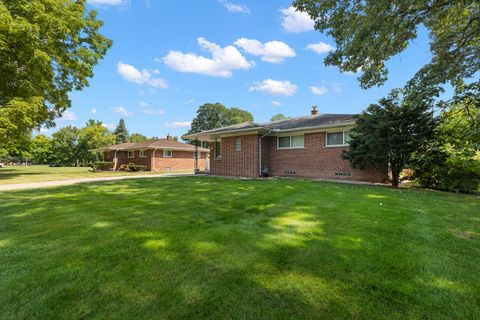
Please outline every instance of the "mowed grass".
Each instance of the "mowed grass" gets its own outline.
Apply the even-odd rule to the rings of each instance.
[[[181,177],[165,179],[146,179],[96,183],[30,191],[0,193],[0,319],[7,319],[273,319],[480,319],[480,201],[478,197],[445,193],[296,180],[246,181],[204,177]]]
[[[96,172],[88,167],[52,167],[46,166],[35,165],[31,166],[8,166],[4,168],[0,168],[0,184],[13,184],[37,182],[77,179],[88,178],[94,178],[138,175],[155,174],[168,173],[166,172],[149,172],[151,171],[133,172],[118,171],[116,172],[110,171]]]

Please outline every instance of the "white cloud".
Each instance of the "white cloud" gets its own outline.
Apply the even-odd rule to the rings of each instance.
[[[138,103],[140,107],[145,108],[149,108],[150,106],[148,103],[144,101],[141,101]]]
[[[239,38],[234,44],[242,49],[246,52],[253,55],[257,56],[261,56],[263,61],[273,63],[279,63],[283,62],[285,58],[290,58],[296,56],[295,50],[291,48],[283,42],[279,41],[270,41],[263,44],[259,41],[254,39]]]
[[[92,108],[90,111],[91,114],[96,114],[97,113],[97,109],[96,108]]]
[[[124,5],[128,3],[128,1],[124,0],[87,0],[87,1],[90,5],[99,6],[108,6],[106,5],[113,6],[119,6]]]
[[[161,109],[156,110],[148,108],[141,111],[143,112],[143,113],[151,115],[162,115],[166,112],[165,111]]]
[[[323,86],[310,86],[310,91],[314,94],[318,95],[322,95],[328,92],[328,91],[327,87]]]
[[[114,124],[101,123],[103,124],[101,125],[110,130],[112,130],[116,128],[116,125]]]
[[[219,0],[220,3],[223,4],[226,9],[230,12],[235,13],[239,13],[250,14],[251,12],[249,8],[247,6],[243,5],[236,4],[223,0]]]
[[[249,91],[254,91],[265,92],[274,95],[283,95],[290,96],[296,93],[297,86],[289,81],[281,81],[269,79],[266,79],[261,82],[254,85],[249,88]]]
[[[114,108],[114,112],[124,117],[128,117],[134,114],[133,113],[127,110],[123,107],[122,106],[118,106]]]
[[[270,103],[274,106],[282,106],[283,104],[281,102],[277,101],[273,101]]]
[[[189,127],[191,126],[191,122],[190,121],[186,121],[182,122],[176,121],[178,122],[166,123],[165,122],[165,126],[169,128],[178,128]]]
[[[332,46],[326,43],[320,41],[320,42],[312,44],[307,45],[306,49],[309,50],[313,51],[319,54],[327,53],[336,49]]]
[[[201,37],[196,40],[200,46],[212,54],[212,58],[209,58],[192,53],[184,53],[177,51],[170,51],[163,59],[164,63],[172,69],[180,72],[201,74],[211,76],[228,77],[232,76],[232,71],[239,69],[250,69],[255,64],[252,62],[248,62],[238,49],[231,45],[223,48],[216,44],[208,41],[204,38]]]
[[[190,99],[183,102],[186,104],[192,104],[196,101],[194,99]]]
[[[62,121],[74,121],[78,120],[78,118],[76,114],[73,112],[68,110],[64,112],[62,116],[59,120]]]
[[[314,22],[307,13],[298,11],[292,6],[288,8],[279,10],[283,13],[282,20],[282,25],[285,31],[292,33],[297,33],[301,32],[314,30]]]
[[[131,65],[124,63],[121,60],[117,65],[117,72],[127,81],[132,82],[138,84],[146,84],[153,87],[158,88],[164,89],[168,87],[168,83],[164,79],[156,78],[152,75],[160,73],[158,70],[152,70],[150,71],[145,69],[141,71]]]
[[[332,85],[332,91],[335,93],[341,93],[343,88],[341,83],[335,83],[333,84]]]

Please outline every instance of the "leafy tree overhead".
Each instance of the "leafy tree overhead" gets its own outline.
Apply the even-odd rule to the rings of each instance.
[[[375,1],[333,0],[295,0],[294,5],[298,10],[307,12],[314,20],[316,29],[333,37],[336,43],[336,49],[329,53],[325,60],[326,65],[338,66],[343,72],[362,72],[359,79],[362,87],[367,88],[382,84],[386,81],[388,73],[386,62],[389,58],[405,50],[408,44],[416,38],[419,27],[423,26],[429,31],[432,60],[419,70],[413,82],[417,89],[449,82],[456,87],[460,80],[473,77],[480,69],[480,2],[476,0],[437,0],[427,1],[421,0]]]
[[[119,144],[128,142],[129,138],[128,130],[127,129],[125,124],[124,119],[120,119],[118,124],[115,130],[114,131],[115,139],[115,143]]]
[[[270,121],[276,121],[289,119],[292,117],[288,117],[281,113],[280,113],[278,114],[277,114],[271,117]]]
[[[41,134],[34,137],[31,144],[30,152],[29,152],[33,162],[37,164],[47,164],[51,162],[52,156],[52,142],[50,138],[45,135]]]
[[[253,116],[247,111],[237,108],[232,108],[230,109],[219,103],[206,103],[197,109],[197,116],[193,119],[191,128],[188,132],[188,134],[204,131],[240,123],[245,122],[253,122]]]
[[[386,98],[382,98],[378,104],[371,104],[363,113],[356,117],[356,126],[351,130],[349,143],[351,147],[344,154],[344,158],[349,160],[354,168],[362,168],[375,167],[385,172],[390,169],[392,179],[392,187],[398,187],[400,172],[410,160],[413,153],[421,148],[421,146],[432,139],[435,126],[435,119],[431,111],[427,111],[432,107],[424,101],[412,102],[404,98],[400,91],[395,90]]]
[[[129,142],[135,143],[144,142],[142,141],[146,141],[149,139],[146,136],[139,133],[134,133],[129,136]]]
[[[97,19],[95,11],[86,11],[86,0],[26,0],[0,1],[0,147],[9,144],[21,145],[28,139],[32,129],[37,128],[41,125],[53,126],[56,118],[72,105],[68,95],[72,90],[80,90],[88,85],[88,78],[93,77],[93,68],[106,53],[112,42],[100,34],[99,30],[103,23]]]

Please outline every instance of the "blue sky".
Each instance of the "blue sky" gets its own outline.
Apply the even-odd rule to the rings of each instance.
[[[299,14],[290,9],[291,1],[246,1],[191,0],[187,1],[159,0],[88,0],[89,8],[97,10],[99,17],[106,24],[100,32],[113,40],[113,46],[98,66],[88,88],[71,94],[72,107],[57,123],[57,128],[67,125],[83,126],[89,118],[99,119],[112,129],[123,117],[131,134],[137,132],[150,136],[164,137],[168,133],[179,136],[186,133],[199,105],[209,102],[219,102],[229,107],[235,106],[247,110],[253,114],[255,121],[264,122],[277,113],[293,116],[308,115],[312,105],[317,105],[321,113],[357,113],[386,94],[393,88],[403,86],[419,68],[430,60],[427,33],[421,29],[417,39],[411,43],[407,50],[388,62],[390,73],[388,82],[382,87],[365,90],[360,88],[355,74],[341,74],[337,68],[324,66],[323,61],[329,49],[335,45],[332,39],[312,29],[312,23],[307,16]]]

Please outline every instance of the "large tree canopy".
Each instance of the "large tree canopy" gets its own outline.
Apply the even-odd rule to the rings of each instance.
[[[472,78],[480,69],[480,2],[476,0],[407,0],[389,1],[385,0],[369,1],[345,0],[295,0],[294,5],[298,10],[307,12],[314,20],[316,29],[333,37],[336,43],[336,49],[325,58],[325,64],[337,66],[343,71],[356,72],[361,69],[362,73],[359,79],[362,87],[367,88],[382,84],[386,81],[388,73],[385,63],[389,58],[405,50],[411,40],[416,38],[419,26],[425,26],[430,32],[432,60],[420,70],[412,81],[419,88],[434,86],[448,82],[455,86],[463,79]]]
[[[88,78],[93,77],[93,68],[106,53],[112,42],[100,34],[99,30],[103,23],[96,18],[96,11],[86,11],[85,0],[10,0],[0,2],[0,144],[19,144],[30,134],[31,130],[42,125],[52,126],[54,119],[60,116],[71,104],[68,95],[72,90],[79,90],[88,85]]]
[[[247,111],[234,107],[230,109],[219,103],[206,103],[197,109],[197,116],[193,119],[191,128],[187,134],[195,133],[203,131],[245,122],[253,122],[253,116]]]

